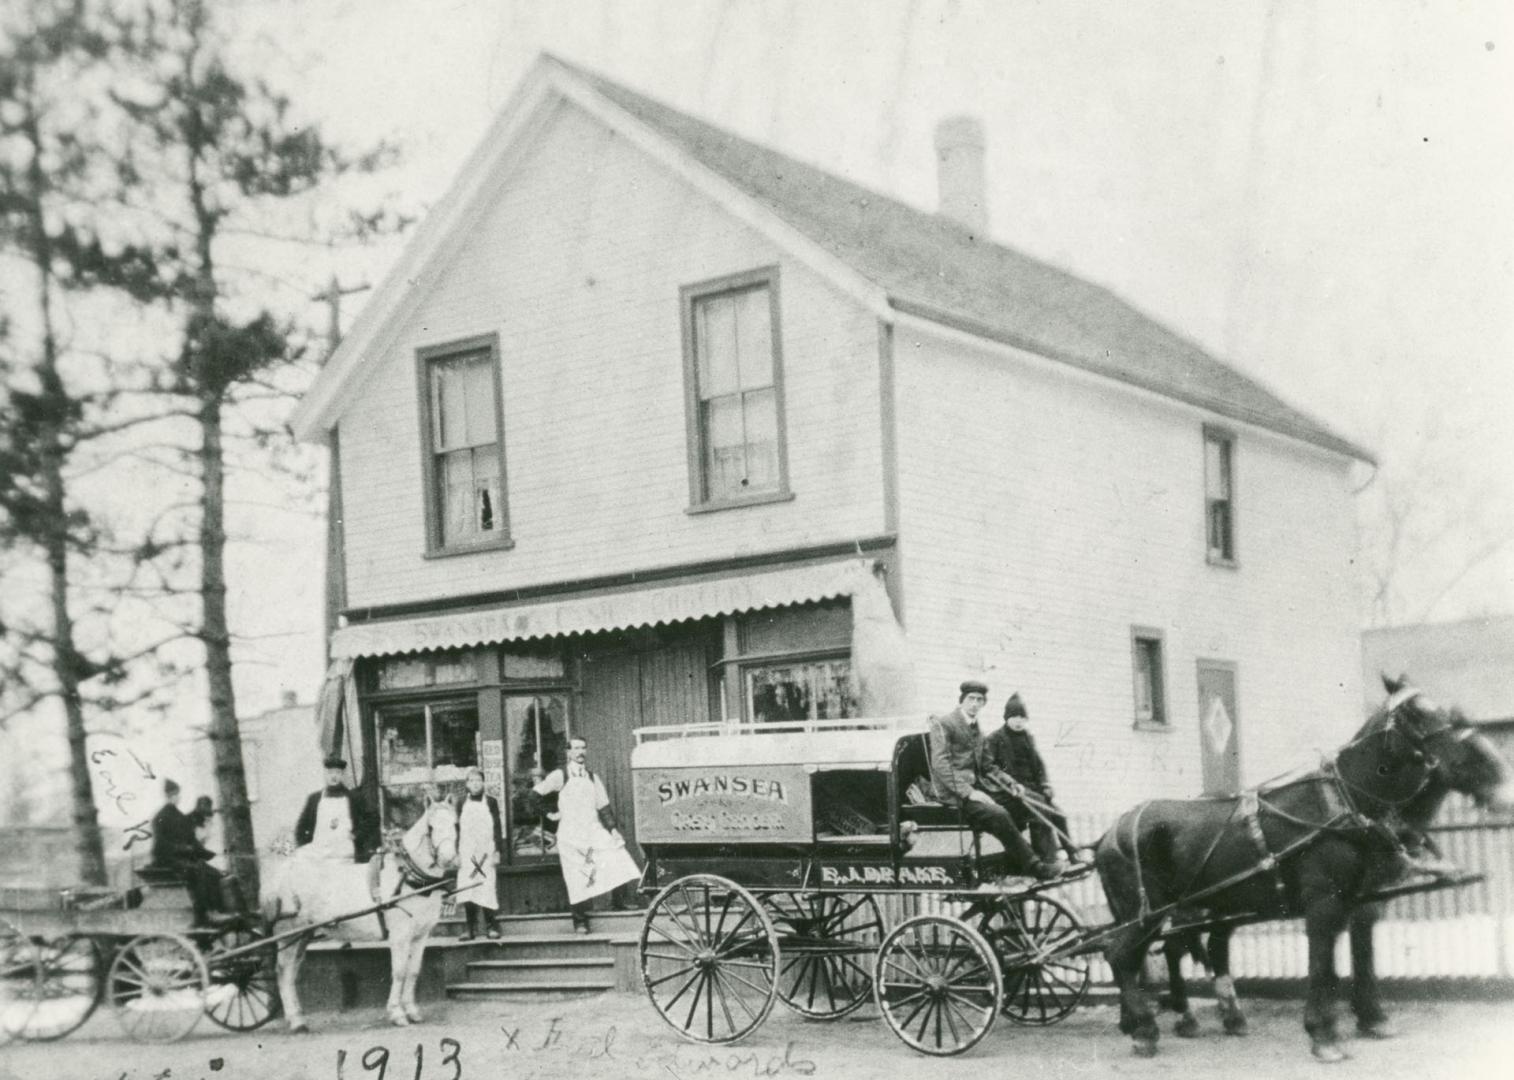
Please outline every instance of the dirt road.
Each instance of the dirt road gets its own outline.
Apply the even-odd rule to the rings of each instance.
[[[1352,1044],[1353,1060],[1329,1068],[1314,1063],[1307,1052],[1297,1003],[1249,1001],[1253,1033],[1243,1040],[1221,1035],[1211,1007],[1200,1010],[1206,1033],[1194,1041],[1165,1036],[1158,1059],[1136,1060],[1115,1028],[1116,1011],[1107,1005],[1084,1009],[1059,1026],[1045,1030],[1021,1028],[1002,1020],[978,1048],[961,1058],[923,1058],[899,1043],[870,1010],[835,1024],[809,1023],[778,1008],[756,1035],[734,1047],[705,1047],[685,1042],[664,1026],[643,997],[609,993],[598,998],[505,1005],[452,1003],[434,1008],[424,1025],[402,1029],[386,1026],[377,1012],[316,1015],[316,1033],[289,1037],[276,1025],[252,1035],[228,1035],[205,1020],[187,1040],[167,1047],[145,1047],[126,1041],[105,1011],[68,1039],[57,1044],[0,1046],[0,1080],[491,1080],[515,1077],[572,1080],[732,1080],[815,1077],[824,1080],[868,1080],[879,1077],[1050,1080],[1113,1076],[1170,1080],[1271,1080],[1328,1075],[1386,1080],[1507,1080],[1514,1075],[1514,1003],[1402,1003],[1395,1014],[1404,1034],[1392,1041]]]

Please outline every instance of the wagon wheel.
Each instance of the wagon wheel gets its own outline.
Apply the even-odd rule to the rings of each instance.
[[[190,939],[175,934],[149,934],[132,939],[117,953],[106,979],[106,996],[127,1034],[138,1042],[175,1042],[192,1030],[206,1006],[206,991],[209,977],[204,958]]]
[[[267,935],[246,927],[228,927],[215,936],[205,957],[211,986],[206,994],[205,1011],[215,1023],[230,1030],[244,1032],[256,1030],[280,1013],[277,971],[277,944],[272,942],[246,950]],[[224,955],[242,949],[234,955]]]
[[[39,989],[40,960],[38,947],[29,939],[0,924],[0,1046],[26,1028],[35,1012],[40,998]]]
[[[875,955],[884,932],[884,922],[875,900],[869,895],[802,894],[789,892],[763,895],[762,900],[775,925],[783,958],[779,972],[778,996],[790,1009],[816,1020],[835,1020],[852,1013],[872,997],[872,977],[864,958]]]
[[[1005,989],[1003,1012],[1015,1023],[1045,1027],[1063,1020],[1077,1008],[1090,983],[1089,956],[1073,952],[1082,941],[1083,933],[1081,922],[1065,904],[1044,894],[1001,899],[987,908],[976,927],[990,943],[999,959]]]
[[[959,1055],[977,1044],[992,1028],[1002,1003],[1003,985],[994,951],[978,932],[959,920],[941,915],[920,915],[903,923],[887,936],[877,956],[874,979],[876,1000],[885,1021],[904,1042],[923,1053],[939,1056]]]
[[[80,1027],[91,1015],[99,1002],[101,983],[101,964],[98,949],[89,937],[65,935],[52,941],[38,939],[28,942],[29,951],[19,945],[7,954],[6,968],[25,962],[33,968],[29,991],[35,1007],[28,1010],[13,994],[23,988],[19,981],[8,988],[6,1005],[0,1009],[0,1023],[10,1035],[26,1041],[51,1041],[60,1039]]]
[[[766,911],[749,892],[727,879],[700,873],[679,879],[664,888],[649,905],[640,939],[641,970],[648,996],[663,1019],[690,1040],[705,1043],[729,1043],[744,1037],[764,1022],[777,996],[779,955],[774,927]]]

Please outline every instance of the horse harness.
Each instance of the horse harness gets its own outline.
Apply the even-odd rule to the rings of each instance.
[[[1245,834],[1259,856],[1255,864],[1214,884],[1153,910],[1146,889],[1138,845],[1140,817],[1151,802],[1142,803],[1131,818],[1129,858],[1135,868],[1139,906],[1138,922],[1165,917],[1179,907],[1189,906],[1261,874],[1269,874],[1280,902],[1286,889],[1281,870],[1282,861],[1326,835],[1375,836],[1395,846],[1399,843],[1390,827],[1360,811],[1352,797],[1353,784],[1340,773],[1338,750],[1334,757],[1323,759],[1319,767],[1297,776],[1284,775],[1233,797],[1236,806],[1227,825],[1239,819]],[[1265,800],[1265,795],[1304,783],[1322,783],[1327,817],[1323,822],[1302,819]],[[1305,833],[1274,852],[1262,826],[1262,811],[1305,829]],[[1385,707],[1388,717],[1383,732],[1394,730],[1396,709],[1420,693],[1415,690],[1394,694]],[[1190,881],[1201,876],[1226,834],[1226,826],[1220,826]],[[1426,753],[1426,776],[1404,802],[1422,790],[1437,762]],[[1422,754],[1423,736],[1411,735],[1411,739]]]

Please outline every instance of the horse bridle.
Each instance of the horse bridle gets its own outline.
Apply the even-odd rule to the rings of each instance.
[[[1429,783],[1440,762],[1438,757],[1425,748],[1430,739],[1453,727],[1450,721],[1443,718],[1427,731],[1399,722],[1399,709],[1422,695],[1420,688],[1404,686],[1393,692],[1383,707],[1386,719],[1380,731],[1360,735],[1344,746],[1323,764],[1323,771],[1333,781],[1338,793],[1351,813],[1359,818],[1364,818],[1351,796],[1353,791],[1370,797],[1394,810],[1411,802]],[[1424,765],[1424,775],[1412,791],[1401,800],[1392,800],[1366,790],[1346,779],[1339,767],[1340,753],[1374,735],[1384,735],[1395,731],[1403,736],[1420,756]],[[1476,732],[1470,729],[1465,732],[1452,734],[1460,742]],[[1386,772],[1386,766],[1379,766],[1380,774]]]

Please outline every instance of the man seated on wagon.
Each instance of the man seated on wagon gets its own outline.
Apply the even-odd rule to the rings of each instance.
[[[194,823],[176,806],[180,795],[180,785],[172,779],[164,779],[165,804],[152,819],[152,868],[174,872],[186,885],[193,908],[195,926],[200,927],[211,925],[211,911],[222,907],[222,874],[208,863],[213,855],[196,837]]]
[[[959,706],[943,716],[932,716],[929,721],[930,771],[935,797],[945,804],[959,808],[966,823],[976,832],[986,832],[998,839],[1010,861],[1012,871],[1048,881],[1060,875],[1055,865],[1037,856],[1008,813],[988,791],[994,784],[1006,788],[1013,782],[986,759],[977,717],[987,699],[987,685],[970,679],[959,686]]]
[[[1052,861],[1057,858],[1059,846],[1070,864],[1075,866],[1081,862],[1079,850],[1070,837],[1065,815],[1055,805],[1046,767],[1028,727],[1028,712],[1017,691],[1005,702],[1004,725],[985,737],[984,750],[986,759],[1013,779],[1009,789],[996,788],[992,792],[996,800],[1009,812],[1018,828],[1029,826],[1033,848],[1042,859]]]

